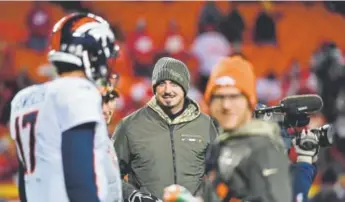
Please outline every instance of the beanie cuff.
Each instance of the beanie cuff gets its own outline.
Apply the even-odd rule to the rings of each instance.
[[[169,80],[173,82],[182,88],[183,91],[185,95],[185,97],[187,96],[187,92],[185,88],[179,83],[177,83],[179,82],[172,79],[162,79],[160,80],[155,81],[157,82],[152,83],[152,89],[155,95],[156,91],[156,88],[159,83],[166,80]],[[188,87],[187,89],[189,89],[189,84]]]

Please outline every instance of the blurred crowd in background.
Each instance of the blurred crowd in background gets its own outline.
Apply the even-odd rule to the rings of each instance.
[[[121,49],[119,58],[109,63],[113,72],[120,76],[118,87],[121,95],[117,103],[117,110],[110,131],[114,128],[118,120],[142,106],[151,98],[152,94],[150,78],[153,64],[162,56],[170,56],[184,61],[189,67],[192,77],[192,84],[189,96],[199,102],[204,109],[203,94],[208,77],[214,65],[222,57],[237,53],[241,54],[253,63],[258,78],[257,89],[260,102],[269,105],[274,105],[282,98],[289,95],[312,93],[322,94],[325,104],[323,113],[312,118],[311,126],[321,126],[326,120],[332,121],[336,96],[340,90],[342,76],[344,74],[345,28],[345,2],[271,2],[267,1],[253,2],[206,2],[182,2],[168,1],[146,2],[100,2],[96,1],[70,2],[0,2],[0,172],[0,198],[16,198],[17,192],[14,184],[17,165],[14,143],[10,140],[7,124],[9,120],[10,101],[19,90],[29,85],[50,80],[56,77],[54,67],[46,61],[50,31],[54,23],[67,13],[75,11],[87,11],[102,16],[110,21]],[[323,185],[331,184],[338,180],[336,173],[325,168],[316,179],[310,195],[314,195]],[[339,149],[328,153],[337,158],[339,162],[345,162],[345,154]],[[337,170],[345,170],[345,163]],[[325,159],[332,158],[325,155]]]

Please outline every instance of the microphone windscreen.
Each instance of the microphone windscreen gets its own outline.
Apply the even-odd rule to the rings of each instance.
[[[306,95],[299,95],[289,96],[283,99],[280,103],[284,110],[283,111],[287,113],[312,113],[317,112],[321,110],[323,106],[323,102],[321,97],[315,94],[308,94]]]

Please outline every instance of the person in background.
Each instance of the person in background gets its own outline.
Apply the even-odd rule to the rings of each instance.
[[[237,2],[231,2],[231,4],[236,4],[231,6],[233,7],[232,8],[228,15],[223,17],[222,18],[218,26],[221,33],[226,37],[229,42],[229,43],[233,44],[242,43],[243,39],[243,34],[246,28],[245,23],[243,19],[239,10],[238,8],[237,10],[236,3]]]
[[[148,31],[145,18],[142,18],[137,21],[136,30],[129,36],[128,43],[128,48],[129,54],[133,61],[133,64],[134,72],[136,76],[146,77],[150,77],[152,70],[152,66],[154,57],[156,53],[156,49],[155,45],[154,40]]]
[[[259,78],[258,77],[256,85],[257,87],[257,94],[259,102],[263,104],[267,104],[275,100],[279,100],[282,96],[281,82],[273,72],[269,72],[265,77]]]
[[[107,162],[108,168],[107,166],[106,172],[109,177],[109,191],[110,193],[106,201],[107,202],[117,202],[122,200],[126,202],[138,200],[142,202],[157,202],[158,198],[150,194],[143,193],[135,189],[135,187],[128,183],[127,184],[127,179],[121,180],[119,164],[118,160],[117,155],[113,146],[112,141],[109,141],[108,152],[110,158]],[[117,83],[119,79],[119,75],[115,74],[110,76],[109,80],[106,85],[99,88],[99,90],[102,95],[102,110],[104,118],[108,126],[109,126],[115,112],[117,99],[119,98],[119,92],[117,88]],[[122,196],[127,196],[127,198],[122,198]]]
[[[277,43],[276,30],[276,23],[273,17],[268,11],[264,10],[258,14],[255,24],[253,35],[253,41],[258,44],[275,44]]]
[[[52,27],[52,17],[50,13],[51,12],[49,8],[48,2],[44,2],[38,1],[33,3],[33,7],[29,12],[27,18],[27,25],[29,32],[29,36],[27,44],[29,48],[31,48],[37,51],[42,51],[46,49],[47,47],[50,30]]]
[[[213,26],[214,28],[218,24],[222,17],[222,14],[217,7],[215,1],[206,1],[205,4],[202,9],[199,16],[198,27],[199,34],[201,34],[206,31],[208,26]]]
[[[118,125],[113,136],[115,149],[118,155],[120,162],[122,176],[128,175],[128,182],[140,191],[152,194],[162,199],[164,187],[173,184],[179,184],[187,188],[191,193],[196,194],[203,186],[203,179],[205,172],[205,158],[206,150],[210,144],[217,136],[217,131],[210,117],[200,112],[199,105],[187,96],[190,83],[190,75],[188,69],[184,63],[173,58],[163,57],[155,64],[152,76],[152,86],[154,93],[154,97],[143,107],[123,119]]]
[[[111,120],[116,108],[116,99],[119,98],[119,92],[117,88],[116,87],[117,81],[119,78],[120,77],[116,74],[113,74],[109,79],[109,81],[107,85],[100,89],[99,89],[102,95],[102,100],[103,100],[102,104],[103,114],[105,118],[107,124],[108,124],[112,121]]]
[[[231,54],[232,50],[231,44],[228,41],[221,33],[216,30],[216,26],[209,25],[202,34],[198,35],[194,40],[191,47],[191,54],[198,60],[199,66],[199,88],[201,92],[204,92],[206,87],[207,82],[213,67],[222,58],[227,56]]]
[[[181,30],[180,25],[173,19],[169,21],[165,35],[163,40],[161,46],[162,51],[165,53],[170,57],[186,62],[190,56],[188,52],[187,51],[187,47],[186,40]]]
[[[117,156],[115,151],[112,145],[112,141],[110,139],[108,142],[108,153],[109,159],[107,162],[106,172],[108,177],[109,190],[109,194],[106,202],[118,202],[122,201],[122,181],[120,175],[120,170]],[[103,115],[107,125],[111,122],[112,117],[115,110],[116,100],[119,96],[119,92],[114,88],[112,80],[118,76],[112,74],[106,85],[98,87],[102,97],[102,109]]]

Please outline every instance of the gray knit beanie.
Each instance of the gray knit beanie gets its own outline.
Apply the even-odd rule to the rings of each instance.
[[[163,57],[158,60],[154,67],[152,75],[152,84],[153,90],[155,93],[155,88],[161,81],[168,80],[174,81],[176,83],[181,86],[185,93],[185,95],[188,93],[190,80],[190,74],[188,69],[186,65],[181,61],[173,58],[167,57]]]

